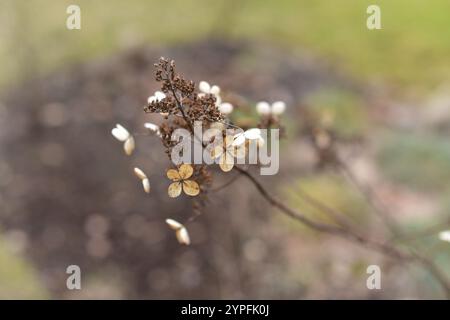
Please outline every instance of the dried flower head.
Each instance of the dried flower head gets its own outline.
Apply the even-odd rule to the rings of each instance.
[[[173,169],[169,169],[167,172],[167,177],[173,181],[169,186],[168,191],[168,195],[173,198],[180,196],[182,189],[186,195],[195,196],[200,193],[200,188],[197,182],[188,179],[193,175],[194,170],[192,166],[188,164],[182,164],[177,170]]]

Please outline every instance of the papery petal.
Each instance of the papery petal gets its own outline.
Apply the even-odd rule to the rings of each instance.
[[[159,130],[159,126],[155,124],[148,122],[144,124],[144,127],[148,129],[153,132],[158,132]]]
[[[205,81],[200,81],[199,86],[199,90],[204,93],[210,93],[210,90],[211,88],[209,83]]]
[[[177,197],[181,194],[182,188],[182,183],[179,181],[178,181],[170,184],[168,190],[168,195],[173,198]]]
[[[111,133],[116,139],[123,142],[123,141],[127,140],[130,136],[130,135],[127,129],[126,129],[122,126],[120,124],[116,124],[116,127],[112,129]]]
[[[245,144],[242,144],[242,145],[235,147],[233,151],[232,150],[233,156],[237,159],[241,159],[245,157],[247,149],[246,150]]]
[[[131,136],[125,141],[124,146],[124,150],[127,155],[131,155],[135,148],[135,141],[133,136]]]
[[[224,153],[221,157],[220,160],[219,165],[222,170],[222,171],[227,172],[231,171],[234,165],[234,158],[230,155],[228,153]]]
[[[177,239],[180,244],[189,245],[190,243],[190,238],[187,230],[185,227],[181,227],[183,228],[179,229],[175,232],[176,236]]]
[[[256,108],[257,113],[261,115],[265,115],[270,114],[271,110],[269,103],[262,101],[257,103]]]
[[[286,108],[286,104],[285,103],[281,101],[277,101],[272,104],[272,114],[278,115],[283,114]]]
[[[182,179],[187,179],[192,176],[193,172],[193,167],[189,164],[183,164],[179,167],[178,171],[181,178]]]
[[[226,103],[221,103],[218,108],[219,108],[219,111],[223,114],[230,114],[233,110],[233,105],[230,103],[224,102]]]
[[[167,219],[164,221],[168,224],[171,229],[176,231],[177,230],[184,227],[182,224],[175,220],[171,219]]]
[[[148,193],[150,192],[150,182],[148,178],[146,178],[142,180],[142,184],[145,192]]]
[[[139,168],[135,167],[134,170],[135,175],[140,179],[142,180],[147,178],[146,174]]]
[[[169,169],[166,174],[169,179],[173,181],[177,181],[181,180],[181,177],[178,171],[178,170],[173,169]]]
[[[192,180],[184,180],[183,183],[183,190],[187,195],[194,196],[198,195],[200,192],[200,188],[197,182],[196,182]]]

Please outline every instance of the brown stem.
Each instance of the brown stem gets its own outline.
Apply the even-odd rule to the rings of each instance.
[[[415,261],[421,264],[431,273],[441,286],[447,298],[450,298],[450,283],[446,276],[432,261],[416,252],[406,252],[399,249],[392,245],[386,243],[382,243],[366,237],[350,229],[348,226],[342,227],[317,222],[310,219],[300,212],[289,207],[272,196],[256,178],[246,170],[236,166],[234,169],[247,178],[256,188],[259,192],[273,207],[277,208],[283,213],[292,218],[317,231],[338,236],[369,248],[403,262],[410,261]],[[317,199],[313,201],[319,202]]]

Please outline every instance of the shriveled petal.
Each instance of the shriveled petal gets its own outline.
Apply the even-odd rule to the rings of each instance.
[[[132,135],[125,141],[124,146],[124,150],[127,155],[131,155],[135,148],[135,141]]]
[[[171,219],[166,219],[165,221],[171,229],[176,231],[177,230],[184,227],[183,224],[182,224],[175,220]]]
[[[140,179],[142,180],[147,178],[146,174],[139,168],[135,167],[134,170],[135,175]]]
[[[146,178],[142,180],[142,182],[143,188],[146,193],[150,193],[150,182],[148,178]]]
[[[234,136],[234,140],[232,144],[234,146],[239,146],[244,144],[245,142],[245,137],[244,133],[239,133],[241,134],[238,134]]]
[[[178,197],[181,193],[182,189],[182,185],[180,181],[178,181],[170,184],[168,190],[168,195],[173,198]]]
[[[222,171],[227,172],[231,171],[234,165],[234,160],[232,156],[227,153],[224,153],[220,159],[219,166],[222,170]]]
[[[286,104],[285,103],[281,101],[277,101],[272,104],[272,114],[278,115],[283,114],[286,108]]]
[[[261,136],[261,130],[258,128],[253,128],[246,130],[244,133],[246,139],[253,140],[259,139]]]
[[[223,114],[230,114],[233,110],[233,105],[230,103],[224,102],[226,103],[221,103],[219,106],[219,111]]]
[[[214,95],[219,95],[220,93],[220,87],[216,85],[213,85],[210,89],[210,93]]]
[[[262,101],[257,103],[256,108],[257,113],[261,115],[265,115],[270,114],[271,110],[269,103]]]
[[[184,227],[182,227],[175,232],[176,236],[177,239],[180,244],[189,245],[190,243],[190,238],[187,229]]]
[[[211,88],[209,83],[205,81],[200,81],[199,86],[199,90],[204,93],[210,93]]]
[[[166,174],[169,179],[173,181],[177,181],[181,180],[180,174],[179,174],[178,170],[173,169],[169,169]]]
[[[127,129],[126,129],[122,126],[120,124],[116,124],[116,127],[112,129],[111,133],[117,140],[122,141],[122,142],[127,140],[130,136],[130,135]]]
[[[198,195],[200,192],[200,188],[197,182],[196,182],[192,180],[184,180],[183,183],[183,190],[187,195],[194,196]]]
[[[181,178],[182,179],[187,179],[192,176],[193,172],[193,167],[189,164],[183,164],[179,167],[178,171]]]

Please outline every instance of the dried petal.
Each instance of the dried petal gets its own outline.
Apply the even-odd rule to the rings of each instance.
[[[125,142],[124,144],[124,148],[125,152],[127,155],[131,155],[135,148],[135,141],[133,137],[134,136],[130,136]]]
[[[215,146],[211,153],[211,157],[215,159],[219,157],[223,154],[224,150],[222,145],[217,145],[219,146]]]
[[[177,239],[180,244],[189,245],[190,243],[190,238],[187,229],[184,227],[182,227],[175,232],[176,236]]]
[[[192,176],[193,172],[193,167],[189,164],[183,164],[179,167],[178,171],[181,178],[182,179],[187,179]]]
[[[227,153],[224,153],[220,159],[219,164],[219,165],[222,170],[222,171],[227,172],[231,171],[234,165],[234,160],[232,156]]]
[[[244,133],[239,133],[234,136],[234,140],[232,144],[234,146],[240,146],[244,144],[245,142],[245,137]]]
[[[178,197],[181,193],[182,189],[182,185],[181,182],[177,181],[170,184],[168,190],[168,195],[173,198],[174,198]]]
[[[122,142],[127,140],[130,136],[130,135],[127,129],[126,129],[122,126],[120,124],[116,124],[116,127],[112,129],[111,133],[117,140],[122,141]]]
[[[178,171],[174,169],[169,169],[167,172],[167,176],[170,180],[174,181],[178,181],[182,179],[181,178],[180,175]]]
[[[182,224],[175,220],[171,219],[166,219],[165,221],[173,231],[174,229],[175,231],[184,227]]]
[[[147,178],[146,174],[139,168],[135,167],[134,170],[135,175],[140,179],[142,180]]]
[[[160,101],[165,98],[166,98],[166,96],[163,92],[159,91],[156,91],[154,94],[154,95],[158,101]]]
[[[142,180],[143,187],[145,192],[148,193],[150,193],[150,183],[148,178],[146,178]]]
[[[183,190],[187,195],[194,196],[198,195],[200,191],[200,187],[199,187],[198,183],[192,180],[186,180],[184,181],[183,182]]]

